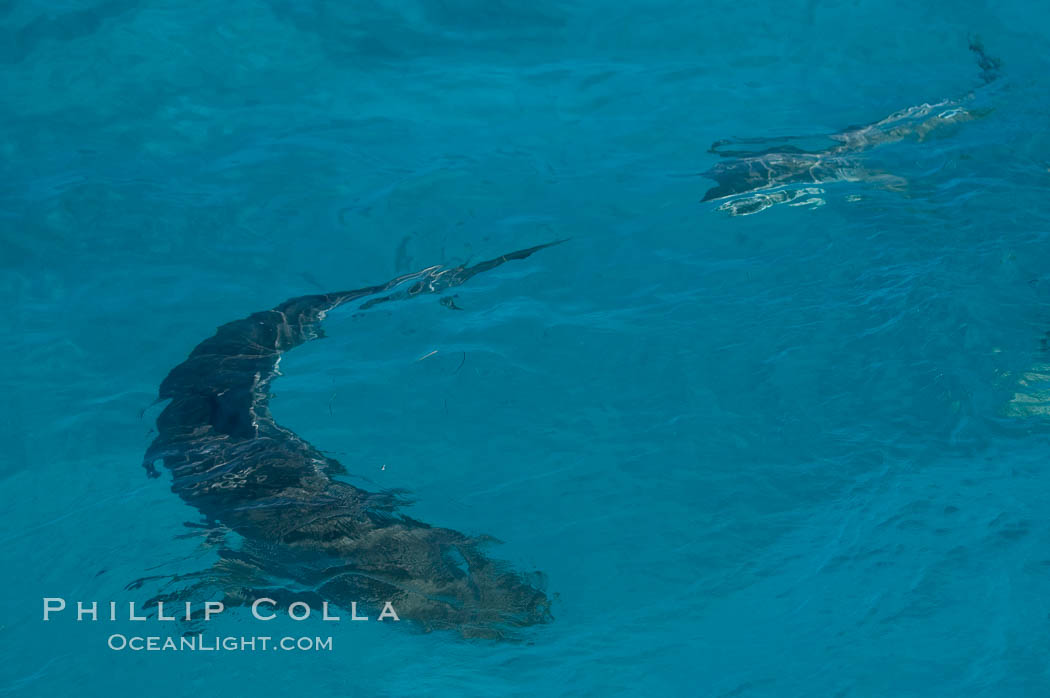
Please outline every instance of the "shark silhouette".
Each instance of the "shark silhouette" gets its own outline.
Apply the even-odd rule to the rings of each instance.
[[[975,94],[971,92],[959,99],[947,99],[906,108],[868,125],[851,127],[840,132],[820,137],[836,144],[825,148],[807,149],[795,144],[812,139],[792,137],[724,140],[715,142],[707,151],[727,159],[702,174],[718,183],[706,192],[702,202],[740,197],[725,202],[720,208],[734,215],[748,215],[778,203],[799,205],[824,202],[815,196],[824,193],[817,185],[840,181],[867,181],[900,191],[907,185],[903,178],[865,167],[859,155],[877,146],[912,138],[922,140],[933,131],[984,116],[987,112],[965,107]],[[979,39],[973,38],[968,47],[976,55],[983,85],[998,79],[1001,61],[988,55]],[[728,146],[751,146],[732,149]]]
[[[543,575],[519,573],[482,552],[489,540],[426,524],[397,512],[403,501],[393,492],[369,492],[336,478],[347,470],[339,463],[275,421],[269,410],[270,388],[283,353],[322,335],[321,324],[327,313],[344,304],[360,301],[362,307],[445,291],[511,260],[522,260],[555,242],[513,252],[473,266],[431,267],[364,289],[291,298],[275,307],[223,325],[168,374],[159,388],[159,401],[169,401],[157,419],[157,434],[143,461],[150,476],[159,477],[158,462],[172,474],[172,491],[202,514],[208,527],[223,543],[212,569],[177,576],[152,601],[199,600],[202,593],[217,591],[228,606],[264,596],[283,604],[295,599],[319,608],[324,601],[346,609],[352,603],[375,610],[390,602],[402,620],[413,621],[424,630],[451,629],[467,637],[507,637],[517,628],[551,621],[549,599],[541,588]],[[240,541],[237,547],[224,543],[230,532]]]

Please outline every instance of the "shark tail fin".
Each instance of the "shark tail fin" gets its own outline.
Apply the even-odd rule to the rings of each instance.
[[[404,299],[423,294],[439,294],[448,289],[461,285],[476,275],[493,269],[509,261],[522,260],[543,249],[560,244],[567,240],[563,239],[508,253],[492,259],[469,266],[446,268],[438,266],[427,269],[414,278],[414,283],[389,294],[374,297],[366,301],[359,307],[362,311],[378,304],[391,301]]]

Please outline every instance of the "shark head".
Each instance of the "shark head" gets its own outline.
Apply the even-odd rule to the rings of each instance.
[[[320,596],[344,607],[355,601],[360,605],[380,610],[388,601],[401,620],[414,622],[425,631],[452,630],[467,638],[505,639],[514,637],[516,629],[551,622],[550,601],[543,589],[543,575],[517,572],[504,562],[487,557],[481,549],[487,541],[469,538],[460,533],[406,519],[401,523],[379,527],[355,540],[352,551],[341,551],[339,557],[353,561],[351,565],[327,572],[328,581],[318,591]]]

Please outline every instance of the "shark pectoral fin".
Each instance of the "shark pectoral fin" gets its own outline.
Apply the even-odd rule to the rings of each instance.
[[[209,617],[233,608],[252,608],[252,612],[269,616],[278,609],[287,609],[292,602],[301,601],[316,609],[322,608],[322,598],[309,589],[290,589],[265,575],[247,560],[234,557],[224,557],[206,570],[189,574],[145,577],[128,585],[126,589],[141,589],[146,582],[155,581],[162,582],[157,592],[141,605],[144,617],[175,621],[183,635],[202,631]]]
[[[145,602],[144,607],[148,609],[156,609],[157,603],[191,602],[195,604],[224,597],[237,598],[236,590],[266,584],[267,580],[255,566],[234,556],[231,550],[220,551],[220,558],[211,567],[191,573],[154,575],[141,578],[126,585],[125,590],[135,590],[144,588],[148,582],[158,582],[155,595]]]

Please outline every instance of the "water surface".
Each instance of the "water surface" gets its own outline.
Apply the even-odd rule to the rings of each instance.
[[[1050,556],[1046,417],[1016,396],[1039,394],[1042,336],[1050,327],[1048,14],[1031,3],[722,3],[288,2],[205,4],[112,1],[1,5],[0,288],[7,312],[0,490],[3,498],[0,690],[11,695],[355,695],[1023,696],[1047,693]],[[494,554],[547,576],[556,619],[518,644],[473,642],[391,626],[277,622],[270,630],[335,636],[332,653],[114,653],[104,639],[133,623],[40,622],[40,597],[135,600],[125,585],[155,569],[195,569],[213,553],[182,524],[198,514],[141,469],[158,383],[216,326],[299,294],[362,286],[431,264],[459,264],[565,236],[571,242],[469,282],[450,311],[432,297],[363,315],[333,312],[325,339],[288,354],[275,387],[275,416],[377,488],[409,488],[417,502],[408,513],[426,522],[502,539]],[[824,184],[821,206],[780,206],[737,218],[701,201],[716,139],[830,134],[906,107],[965,94],[982,84],[966,39],[976,31],[1004,65],[1000,81],[977,96],[988,115],[927,139],[886,145],[869,157],[908,183],[903,192],[860,181]],[[248,614],[229,610],[208,630],[237,636],[257,631]]]

